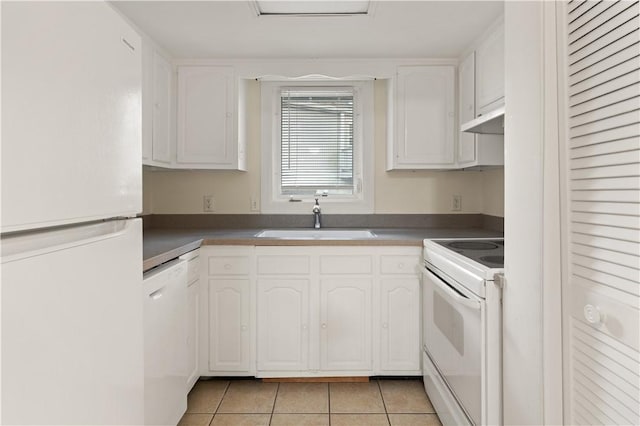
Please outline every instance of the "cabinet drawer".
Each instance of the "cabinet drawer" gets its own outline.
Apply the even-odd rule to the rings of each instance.
[[[380,270],[382,274],[416,274],[416,270],[415,268],[419,261],[419,258],[414,256],[394,255],[382,255],[380,261]]]
[[[190,284],[199,279],[200,267],[200,257],[195,257],[187,261],[187,282]]]
[[[250,270],[249,263],[249,258],[245,256],[213,256],[208,258],[208,271],[209,275],[248,275]]]
[[[320,272],[323,274],[372,274],[372,260],[371,256],[364,255],[360,256],[346,255],[348,256],[320,256]]]
[[[292,275],[301,274],[310,274],[310,260],[309,256],[303,255],[299,256],[293,255],[260,255],[257,259],[258,274]]]

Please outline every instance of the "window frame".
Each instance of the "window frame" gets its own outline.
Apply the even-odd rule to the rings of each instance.
[[[294,202],[290,201],[291,195],[280,194],[281,126],[280,113],[282,92],[289,90],[302,90],[317,89],[321,91],[334,91],[339,88],[346,88],[353,92],[354,99],[353,140],[353,166],[354,194],[350,195],[332,194],[318,198],[324,213],[373,213],[373,153],[374,149],[373,132],[374,113],[373,98],[373,81],[262,81],[261,85],[262,107],[262,147],[261,212],[266,213],[309,213],[315,201],[316,195],[305,195],[293,196]]]

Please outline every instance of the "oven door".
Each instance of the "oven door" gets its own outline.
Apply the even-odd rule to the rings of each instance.
[[[428,269],[424,269],[423,292],[423,328],[425,349],[441,376],[473,423],[481,425],[482,405],[482,352],[484,312],[484,301],[466,289],[447,277],[448,282]]]

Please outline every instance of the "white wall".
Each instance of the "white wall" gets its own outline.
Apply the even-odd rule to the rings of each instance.
[[[375,213],[451,213],[451,195],[457,194],[462,196],[462,213],[485,213],[497,216],[504,216],[504,174],[502,169],[482,172],[472,171],[397,171],[385,172],[386,138],[386,92],[384,82],[378,81],[375,86],[375,135],[374,139],[375,161]],[[247,151],[247,172],[223,171],[146,171],[144,177],[144,212],[159,214],[192,214],[203,213],[203,195],[215,196],[215,213],[234,213],[238,214],[259,213],[250,211],[250,198],[260,198],[260,83],[252,82],[249,89],[249,129]]]
[[[559,254],[557,157],[558,153],[556,62],[554,25],[553,2],[523,1],[505,3],[505,93],[507,106],[505,124],[505,272],[506,282],[503,294],[503,350],[504,424],[533,425],[561,423],[561,404],[556,383],[549,379],[550,374],[560,375],[557,362],[545,355],[559,351],[557,335],[561,327],[559,315],[553,308],[560,298],[559,281],[553,281],[558,270]],[[553,336],[546,336],[544,325],[553,332]]]

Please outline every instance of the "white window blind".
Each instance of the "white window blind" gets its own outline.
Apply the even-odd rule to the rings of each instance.
[[[280,192],[284,195],[312,195],[320,193],[327,195],[333,194],[350,195],[354,193],[354,93],[352,88],[303,88],[301,89],[283,89],[280,98],[281,119],[280,124]]]

